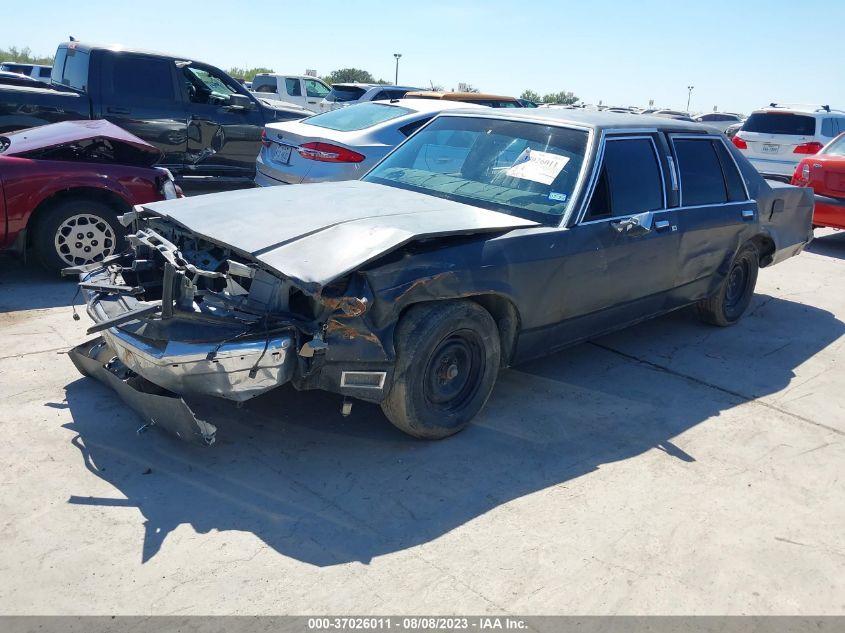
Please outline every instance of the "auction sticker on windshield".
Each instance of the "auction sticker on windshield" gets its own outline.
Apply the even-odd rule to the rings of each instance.
[[[569,161],[569,158],[555,154],[526,148],[506,172],[507,176],[538,182],[546,185],[550,185]]]

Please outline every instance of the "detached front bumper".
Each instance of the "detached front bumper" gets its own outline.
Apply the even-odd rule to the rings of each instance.
[[[70,349],[69,356],[81,374],[95,378],[114,390],[144,421],[142,429],[149,426],[158,426],[186,441],[209,446],[215,442],[216,426],[197,418],[182,399],[178,395],[148,381],[130,370],[119,361],[102,336]]]
[[[122,363],[148,380],[178,394],[196,396],[215,396],[240,402],[245,401],[288,382],[292,378],[296,363],[294,339],[289,335],[277,336],[258,341],[202,344],[167,340],[162,349],[116,327],[103,331],[102,335]]]

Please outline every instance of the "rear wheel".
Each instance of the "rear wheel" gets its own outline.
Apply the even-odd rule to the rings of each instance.
[[[113,208],[101,202],[82,199],[76,199],[58,203],[47,211],[36,224],[32,242],[38,258],[47,269],[58,272],[65,267],[82,265],[97,262],[122,250],[125,232],[123,228],[117,220],[117,214]]]
[[[732,325],[740,319],[748,307],[754,294],[759,268],[759,254],[757,248],[752,244],[745,244],[736,255],[729,271],[716,294],[711,297],[698,302],[697,307],[699,317],[705,322],[720,326],[727,326]]]
[[[480,410],[489,398],[498,373],[500,358],[500,341],[496,324],[489,312],[469,300],[413,306],[401,319],[396,332],[397,361],[392,388],[382,405],[383,412],[395,426],[413,436],[425,439],[439,439],[460,432]]]

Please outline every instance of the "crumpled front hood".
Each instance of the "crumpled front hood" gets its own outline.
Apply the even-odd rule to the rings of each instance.
[[[151,166],[158,162],[162,155],[160,150],[140,138],[105,120],[83,120],[81,121],[68,121],[36,127],[3,135],[10,142],[1,155],[24,157],[39,150],[56,149],[86,141],[101,139],[108,140],[115,149],[114,163],[147,167]]]
[[[294,281],[304,290],[314,293],[330,282],[412,241],[436,237],[488,232],[502,232],[516,228],[538,226],[536,222],[410,191],[361,181],[283,186],[229,192],[147,204],[144,208],[169,219],[205,239],[231,248],[245,257],[252,258]]]

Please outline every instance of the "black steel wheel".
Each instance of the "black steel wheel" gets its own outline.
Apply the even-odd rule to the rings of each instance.
[[[413,306],[401,319],[396,332],[397,361],[391,390],[382,405],[383,412],[395,426],[416,437],[427,439],[439,439],[461,431],[481,409],[489,397],[498,373],[501,352],[499,335],[494,319],[484,308],[470,301],[451,301]]]
[[[746,244],[737,253],[725,278],[714,296],[700,301],[697,305],[699,315],[702,320],[715,325],[724,326],[732,325],[740,319],[748,308],[754,293],[759,269],[759,254],[757,248],[752,244]]]

